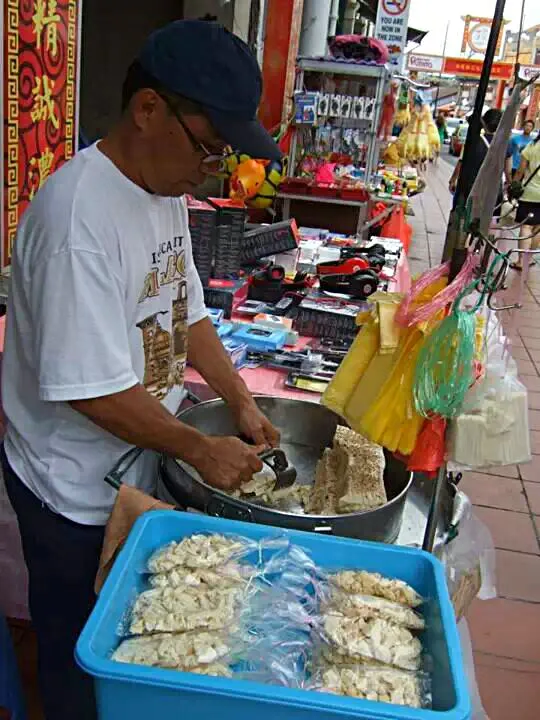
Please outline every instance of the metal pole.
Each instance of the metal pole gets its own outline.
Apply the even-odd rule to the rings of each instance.
[[[515,72],[515,80],[519,79],[520,64],[521,40],[523,32],[524,20],[525,4],[525,0],[522,0],[521,12],[519,33],[517,41],[516,55]]]
[[[497,0],[489,39],[475,102],[474,110],[469,127],[464,151],[463,162],[457,188],[457,199],[456,208],[463,210],[468,199],[464,196],[465,179],[474,171],[472,149],[479,140],[481,124],[482,111],[489,82],[499,36],[502,25],[506,0]],[[465,233],[461,225],[460,214],[452,211],[449,219],[445,251],[445,257],[450,256],[451,264],[449,280],[454,279],[462,266],[467,252],[465,245]],[[445,463],[439,470],[435,481],[422,549],[432,552],[444,494],[447,489],[447,471]]]
[[[438,84],[437,89],[434,108],[433,114],[436,115],[437,108],[439,100],[440,92],[440,86],[443,72],[444,64],[444,60],[446,53],[447,43],[449,28],[450,21],[447,21],[443,51],[443,55],[441,67],[439,74]]]

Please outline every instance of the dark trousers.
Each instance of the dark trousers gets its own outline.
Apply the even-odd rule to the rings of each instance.
[[[2,446],[1,458],[7,492],[18,519],[24,555],[29,575],[29,604],[32,621],[38,639],[38,673],[46,720],[93,720],[97,717],[92,679],[79,669],[74,658],[74,650],[77,639],[92,609],[96,599],[93,588],[104,535],[104,527],[78,525],[49,510],[18,478],[10,467]]]

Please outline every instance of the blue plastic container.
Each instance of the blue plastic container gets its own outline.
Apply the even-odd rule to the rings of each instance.
[[[100,720],[147,720],[152,717],[161,720],[262,720],[410,720],[470,720],[471,706],[463,667],[458,633],[442,566],[433,556],[418,550],[294,531],[289,531],[188,513],[155,510],[141,517],[134,527],[101,593],[95,608],[77,644],[76,657],[82,668],[94,677]],[[256,540],[275,535],[286,535],[291,541],[307,550],[319,566],[330,569],[363,569],[402,579],[412,585],[426,600],[423,610],[427,625],[423,638],[424,645],[433,659],[432,685],[433,710],[421,710],[321,693],[290,689],[245,681],[207,677],[182,672],[116,663],[109,659],[119,643],[118,629],[127,609],[144,586],[143,570],[150,555],[161,546],[197,532],[237,533]]]

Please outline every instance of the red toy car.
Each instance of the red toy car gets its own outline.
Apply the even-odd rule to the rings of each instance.
[[[319,276],[340,274],[351,274],[370,268],[370,262],[364,257],[351,257],[332,261],[324,262],[317,264],[317,273]]]

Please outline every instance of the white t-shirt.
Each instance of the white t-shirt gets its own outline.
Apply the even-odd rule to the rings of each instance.
[[[183,397],[183,380],[187,351],[187,327],[207,316],[202,289],[193,261],[185,200],[151,195],[125,177],[95,145],[83,151],[52,176],[36,196],[21,220],[13,253],[1,393],[8,422],[5,447],[11,465],[24,484],[51,509],[78,523],[93,525],[106,524],[117,493],[104,482],[103,478],[130,447],[70,407],[69,401],[104,396],[129,389],[140,382],[175,413]],[[123,481],[149,491],[154,485],[156,456],[146,452],[125,477]]]
[[[528,161],[528,170],[525,175],[524,182],[533,174],[540,164],[540,140],[530,144],[522,150],[522,157]],[[522,202],[540,203],[540,169],[526,185],[521,199]]]

